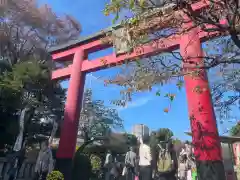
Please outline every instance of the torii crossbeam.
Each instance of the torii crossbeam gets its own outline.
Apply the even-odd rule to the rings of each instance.
[[[111,31],[111,27],[90,37],[73,41],[61,46],[52,48],[50,51],[53,61],[60,61],[73,60],[72,64],[67,67],[55,70],[52,73],[52,79],[55,80],[67,78],[70,78],[64,115],[64,121],[62,126],[59,146],[57,154],[57,167],[64,173],[66,178],[70,178],[69,172],[71,172],[71,161],[75,152],[79,115],[80,111],[86,73],[109,67],[109,65],[114,66],[121,64],[126,61],[133,60],[137,58],[145,57],[155,55],[165,51],[171,51],[180,48],[180,52],[183,58],[192,57],[198,57],[204,55],[201,46],[201,42],[212,38],[218,35],[217,33],[210,34],[205,32],[201,32],[198,28],[194,28],[182,35],[175,35],[165,39],[159,39],[154,47],[150,44],[146,44],[141,47],[141,53],[136,49],[131,53],[119,55],[113,54],[90,61],[87,58],[88,53],[90,53],[105,49],[113,46],[110,44],[104,44],[101,40],[105,33]],[[184,77],[188,104],[188,109],[191,122],[191,127],[193,135],[194,152],[196,157],[199,176],[199,180],[224,180],[225,178],[224,170],[222,161],[221,148],[211,97],[207,77],[205,72],[202,72],[203,78],[194,78],[187,76]],[[201,1],[192,5],[194,10],[198,10],[202,8],[206,8],[208,5],[205,1]],[[195,86],[199,86],[206,89],[201,94],[194,92]],[[200,62],[203,60],[199,58],[191,58],[191,61]],[[105,63],[101,62],[104,58]],[[203,109],[200,113],[199,109]]]

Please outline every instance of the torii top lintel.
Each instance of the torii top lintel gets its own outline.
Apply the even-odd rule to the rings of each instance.
[[[160,53],[164,51],[170,51],[174,50],[178,48],[180,39],[180,35],[175,35],[168,38],[160,39],[154,42],[154,44],[150,42],[144,45],[139,48],[134,49],[132,53],[128,54],[117,55],[114,53],[94,60],[88,61],[87,56],[83,62],[82,67],[82,71],[87,72],[91,72],[111,66],[115,66],[122,63],[127,60],[133,60],[139,57],[148,57]],[[101,38],[108,32],[112,31],[113,26],[88,37],[84,38],[80,38],[76,40],[71,41],[63,45],[57,46],[50,49],[49,51],[52,55],[53,61],[64,61],[68,57],[74,55],[76,51],[80,50],[80,49],[85,51],[85,54],[102,50],[107,48],[112,47],[112,44],[104,44]],[[52,71],[52,79],[56,80],[57,79],[61,79],[69,77],[71,74],[71,64],[70,66]],[[199,10],[205,8],[209,5],[205,0],[202,0],[198,2],[193,4],[192,5],[193,10]],[[211,34],[204,32],[200,32],[199,36],[202,41],[204,41],[212,37],[211,35],[215,35],[216,33]],[[121,25],[117,25],[116,27]]]

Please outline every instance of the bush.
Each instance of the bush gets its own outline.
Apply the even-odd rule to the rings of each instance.
[[[62,173],[58,171],[52,171],[49,175],[48,173],[47,180],[64,180],[64,177]]]
[[[91,166],[91,162],[88,156],[80,151],[81,152],[77,151],[75,154],[73,161],[72,176],[72,180],[80,180],[78,179],[85,180],[89,180],[91,175],[91,170],[92,170]]]

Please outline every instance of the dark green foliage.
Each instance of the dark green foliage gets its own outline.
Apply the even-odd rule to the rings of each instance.
[[[231,128],[230,133],[231,136],[239,136],[240,134],[240,124],[239,123],[237,124]]]
[[[61,172],[57,171],[52,171],[49,175],[48,173],[47,180],[64,180],[64,176]]]
[[[18,120],[20,112],[25,108],[29,107],[29,111],[25,117],[25,127],[28,134],[31,137],[37,134],[50,135],[51,129],[52,129],[51,125],[42,124],[39,120],[42,118],[49,120],[54,116],[57,121],[62,119],[65,96],[65,90],[62,89],[58,83],[51,81],[50,71],[46,64],[41,64],[35,60],[30,60],[24,62],[18,63],[13,66],[11,71],[6,71],[0,78],[0,108],[0,126],[4,129],[0,132],[5,132],[5,135],[10,134],[15,137],[18,132],[18,123],[13,124]],[[7,142],[1,141],[2,145]],[[11,133],[7,133],[8,130]]]
[[[166,141],[172,138],[173,137],[173,133],[170,129],[166,128],[160,128],[156,133],[156,138],[160,141]]]
[[[126,134],[127,138],[127,144],[130,146],[136,146],[138,142],[137,139],[137,137],[135,135],[131,134]]]
[[[91,176],[92,169],[91,162],[89,156],[85,154],[80,151],[77,151],[73,160],[72,175],[72,180],[80,180],[78,179],[85,180],[89,180]]]

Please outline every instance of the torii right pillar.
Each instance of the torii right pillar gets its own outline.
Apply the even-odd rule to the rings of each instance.
[[[203,57],[203,52],[199,36],[199,28],[195,28],[185,33],[187,34],[182,35],[180,43],[180,52],[184,60],[183,67],[188,72],[196,72],[189,75],[185,75],[184,79],[185,81],[189,115],[191,123],[192,134],[194,150],[196,161],[197,168],[198,180],[225,180],[225,173],[222,158],[221,145],[216,122],[216,119],[213,107],[210,90],[208,82],[207,74],[205,70],[201,70],[193,64],[193,62],[199,65],[203,65],[204,61],[202,57]]]

